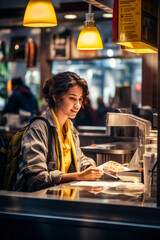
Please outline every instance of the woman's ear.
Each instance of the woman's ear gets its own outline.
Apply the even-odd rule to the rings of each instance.
[[[52,95],[54,101],[56,104],[56,100],[55,95]]]

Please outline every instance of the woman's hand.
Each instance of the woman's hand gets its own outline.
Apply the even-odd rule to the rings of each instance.
[[[103,171],[95,167],[90,167],[88,168],[82,172],[78,173],[78,175],[77,180],[92,181],[99,179],[103,174]]]
[[[61,182],[65,182],[72,181],[93,181],[98,179],[103,175],[103,171],[95,167],[90,167],[88,168],[82,172],[68,173],[64,173],[62,176]]]

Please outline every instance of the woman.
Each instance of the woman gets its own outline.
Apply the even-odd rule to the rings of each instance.
[[[33,191],[53,186],[53,185],[75,180],[96,180],[102,176],[102,171],[97,168],[93,159],[86,157],[82,152],[79,146],[79,139],[77,130],[73,126],[72,122],[69,118],[74,119],[76,115],[87,99],[88,95],[88,87],[86,81],[78,76],[77,74],[70,72],[54,74],[50,79],[46,81],[43,87],[43,95],[49,106],[43,114],[43,115],[49,122],[53,129],[51,158],[49,162],[46,161],[48,150],[48,130],[45,122],[41,120],[34,121],[27,129],[23,135],[21,150],[19,161],[19,171],[17,175],[17,180],[15,186],[15,190],[22,191]]]

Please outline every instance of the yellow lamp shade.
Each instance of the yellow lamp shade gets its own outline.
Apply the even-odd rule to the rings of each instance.
[[[96,27],[85,26],[80,33],[77,44],[77,49],[80,50],[96,50],[103,49],[103,45],[100,34],[99,33]]]
[[[56,26],[57,24],[57,20],[54,8],[50,0],[30,0],[26,8],[23,21],[23,26],[30,27],[49,27]]]
[[[158,48],[152,46],[146,43],[142,42],[138,41],[140,42],[131,42],[117,43],[119,44],[123,44],[121,45],[122,49],[123,49],[130,52],[137,53],[158,53]]]
[[[139,49],[127,48],[127,46],[124,50],[135,53],[158,53],[158,50],[148,49]]]

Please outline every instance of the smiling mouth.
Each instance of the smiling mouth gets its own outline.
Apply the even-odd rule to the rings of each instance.
[[[78,111],[72,110],[71,109],[72,112],[77,114]]]

